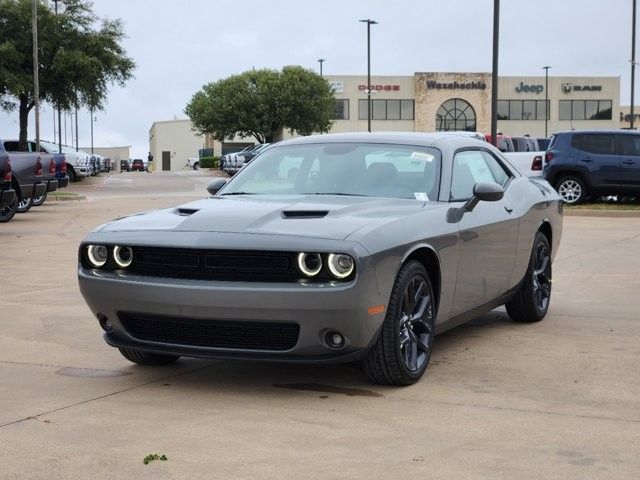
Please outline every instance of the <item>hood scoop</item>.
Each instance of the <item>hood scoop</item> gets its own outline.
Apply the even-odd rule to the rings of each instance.
[[[313,219],[322,218],[328,215],[329,211],[325,210],[291,210],[289,211],[283,211],[281,216],[285,219]]]
[[[177,208],[175,211],[176,214],[182,216],[189,216],[199,211],[199,209],[183,208]]]

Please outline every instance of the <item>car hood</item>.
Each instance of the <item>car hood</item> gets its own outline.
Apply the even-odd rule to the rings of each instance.
[[[372,223],[384,223],[434,208],[441,204],[408,199],[402,199],[336,196],[257,196],[213,197],[185,204],[179,207],[140,214],[116,220],[105,225],[100,231],[105,232],[130,231],[154,231],[209,232],[282,235],[323,238],[338,240],[344,239],[359,229]]]

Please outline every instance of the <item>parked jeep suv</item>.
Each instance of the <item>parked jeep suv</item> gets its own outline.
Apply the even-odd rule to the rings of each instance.
[[[545,155],[544,178],[552,184],[566,203],[571,204],[580,203],[590,196],[617,195],[640,195],[640,132],[620,130],[601,130],[597,131],[577,131],[561,132],[552,136],[550,145]]]

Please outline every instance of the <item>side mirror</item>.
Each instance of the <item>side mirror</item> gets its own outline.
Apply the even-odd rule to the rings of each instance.
[[[219,179],[214,180],[208,184],[207,189],[208,193],[213,196],[214,195],[227,183],[227,180],[222,178],[217,178]]]
[[[499,184],[491,182],[479,182],[474,185],[473,190],[473,197],[467,201],[467,202],[464,206],[464,211],[472,211],[480,200],[489,202],[498,201],[502,199],[504,195],[504,188]]]

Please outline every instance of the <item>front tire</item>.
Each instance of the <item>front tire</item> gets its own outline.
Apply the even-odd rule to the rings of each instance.
[[[129,348],[118,348],[121,354],[128,360],[139,365],[150,366],[158,366],[167,365],[175,362],[181,357],[176,355],[170,355],[147,352]]]
[[[199,162],[197,162],[193,165],[193,169],[197,171],[199,168]]]
[[[46,201],[47,197],[47,192],[45,191],[46,192],[42,195],[38,197],[33,198],[32,203],[32,205],[36,207],[39,206],[40,206]]]
[[[31,208],[33,204],[33,199],[30,197],[18,202],[17,210],[16,208],[17,213],[24,213],[28,212]]]
[[[545,317],[549,307],[551,295],[552,278],[551,249],[547,237],[541,232],[537,232],[535,237],[529,264],[522,285],[512,300],[505,304],[506,309],[510,317],[515,321],[528,323],[540,321]]]
[[[67,174],[69,178],[69,182],[72,183],[77,181],[77,176],[73,168],[68,167],[67,170]]]
[[[365,373],[371,381],[380,384],[402,386],[413,384],[422,377],[429,363],[435,332],[435,298],[429,274],[421,263],[412,260],[402,266],[394,284],[383,325],[376,343],[362,363]]]
[[[556,183],[556,189],[565,203],[570,204],[578,204],[583,202],[587,196],[587,189],[583,180],[579,177],[575,175],[568,175],[560,178]]]

